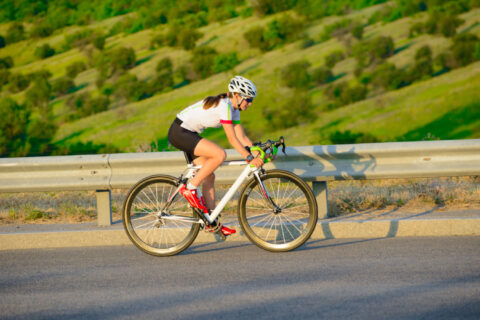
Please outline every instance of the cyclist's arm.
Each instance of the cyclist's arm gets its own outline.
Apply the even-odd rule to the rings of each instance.
[[[237,136],[233,124],[229,124],[223,123],[222,125],[226,134],[227,138],[229,142],[240,154],[245,160],[250,153],[244,148],[244,146]]]
[[[243,146],[247,146],[251,147],[252,146],[252,142],[251,141],[246,135],[244,130],[241,124],[234,124],[234,128],[235,134],[238,139],[243,145]]]

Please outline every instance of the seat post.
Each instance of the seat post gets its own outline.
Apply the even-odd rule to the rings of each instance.
[[[191,164],[193,163],[193,159],[188,153],[184,151],[184,154],[187,164]]]

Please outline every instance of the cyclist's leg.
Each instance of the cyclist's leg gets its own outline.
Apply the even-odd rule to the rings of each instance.
[[[214,189],[215,175],[216,174],[212,173],[206,177],[203,181],[202,186],[202,192],[206,203],[207,209],[212,210],[215,208],[215,191]],[[195,165],[199,165],[203,166],[207,158],[203,157],[199,157],[194,160]]]
[[[216,144],[204,138],[197,143],[193,154],[199,158],[195,159],[196,163],[202,163],[202,167],[195,175],[190,182],[194,185],[198,186],[209,176],[225,161],[226,157],[225,150]]]

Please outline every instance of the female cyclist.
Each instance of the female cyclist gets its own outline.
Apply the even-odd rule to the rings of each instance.
[[[193,161],[195,165],[203,166],[190,181],[187,186],[182,188],[180,192],[192,206],[201,210],[206,214],[215,208],[215,200],[214,183],[215,177],[214,172],[226,159],[226,151],[210,140],[203,138],[199,135],[205,128],[217,128],[222,126],[229,142],[246,160],[257,167],[263,166],[263,161],[259,158],[254,158],[247,147],[251,147],[252,143],[245,133],[240,121],[240,111],[245,111],[251,104],[257,93],[255,85],[249,80],[240,76],[236,76],[228,83],[228,93],[223,93],[216,96],[210,96],[201,101],[190,106],[179,113],[169,129],[168,138],[169,142],[175,147],[186,152],[189,159]],[[235,229],[229,228],[218,223],[218,225],[225,236],[235,233]],[[203,194],[196,188],[203,184]]]

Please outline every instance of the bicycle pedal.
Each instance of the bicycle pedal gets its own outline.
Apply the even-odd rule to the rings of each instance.
[[[216,242],[222,242],[226,241],[226,236],[221,233],[221,231],[219,232],[215,232],[214,235]]]

